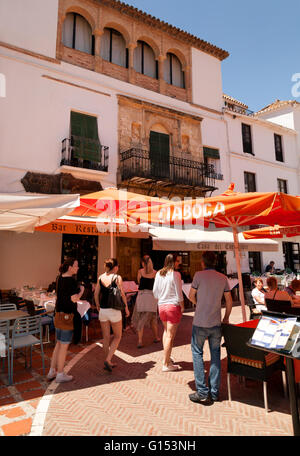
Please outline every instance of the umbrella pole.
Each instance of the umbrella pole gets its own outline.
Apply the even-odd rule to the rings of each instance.
[[[244,292],[242,278],[241,269],[240,258],[239,245],[238,234],[236,226],[233,226],[233,232],[234,242],[235,254],[237,270],[239,283],[239,290],[241,305],[243,322],[247,321],[246,320],[246,314],[245,305]]]
[[[112,221],[111,219],[110,230],[110,255],[112,259],[114,256],[113,239],[113,228]]]

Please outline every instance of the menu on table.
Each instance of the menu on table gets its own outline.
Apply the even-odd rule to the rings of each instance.
[[[262,316],[256,329],[252,337],[251,344],[270,349],[281,350],[287,352],[291,352],[293,349],[299,337],[300,331],[300,323],[297,322],[297,317],[280,318],[276,317]]]

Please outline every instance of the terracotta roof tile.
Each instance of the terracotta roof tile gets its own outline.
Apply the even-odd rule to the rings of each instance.
[[[142,20],[146,24],[150,26],[164,31],[178,39],[190,44],[206,53],[212,55],[222,61],[229,56],[228,52],[189,33],[167,23],[134,7],[122,2],[118,0],[95,0],[96,2],[117,10],[122,13],[132,17],[135,19]]]

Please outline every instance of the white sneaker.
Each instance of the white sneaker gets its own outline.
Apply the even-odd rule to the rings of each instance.
[[[178,371],[180,367],[179,365],[171,364],[167,365],[169,366],[163,366],[162,370],[163,372],[174,371]]]
[[[56,378],[57,373],[55,369],[50,369],[48,375],[47,373],[47,377],[45,377],[49,380],[54,380],[52,379]]]
[[[67,375],[64,373],[58,373],[56,376],[56,380],[55,378],[56,383],[60,383],[72,381],[73,380],[73,376]]]

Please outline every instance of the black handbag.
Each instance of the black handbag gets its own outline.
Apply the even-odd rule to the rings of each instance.
[[[125,305],[119,288],[116,282],[117,276],[115,279],[114,278],[108,288],[108,307],[114,309],[123,311],[125,309]]]

